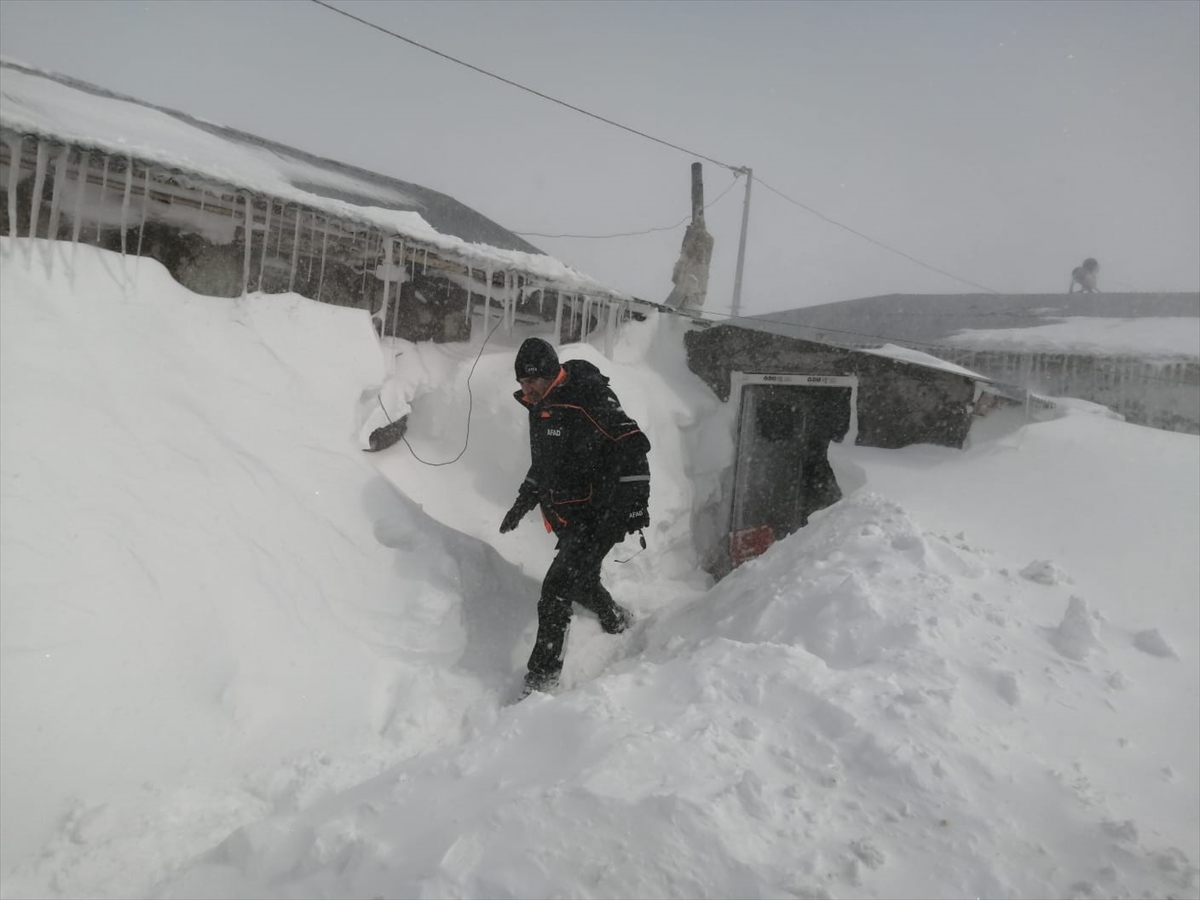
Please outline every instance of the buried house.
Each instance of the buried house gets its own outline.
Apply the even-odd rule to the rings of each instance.
[[[603,334],[609,354],[616,324],[631,314],[667,308],[610,291],[446,195],[119,95],[78,81],[0,60],[0,234],[89,244],[159,261],[188,289],[212,296],[294,292],[315,300],[369,311],[379,335],[415,341],[469,341],[476,319],[486,334],[501,323],[542,325],[560,344]],[[698,543],[717,545],[710,571],[725,571],[806,522],[808,516],[841,496],[826,457],[828,444],[854,431],[858,443],[891,448],[922,441],[961,447],[982,377],[945,363],[938,367],[730,326],[706,328],[701,321],[685,338],[690,367],[722,398],[741,411],[731,489],[723,492],[712,542],[697,534]],[[371,450],[402,436],[405,421],[390,421],[371,434]]]
[[[199,294],[231,297],[250,292],[295,292],[316,300],[368,310],[379,334],[415,340],[456,341],[470,338],[473,316],[490,330],[491,319],[552,324],[560,341],[578,339],[597,327],[614,325],[633,299],[611,292],[449,196],[126,97],[86,83],[0,59],[0,234],[87,243],[161,262],[179,282]]]
[[[775,312],[748,320],[750,325],[793,337],[850,347],[877,347],[884,343],[930,350],[940,357],[1003,382],[1050,397],[1074,397],[1106,406],[1132,423],[1192,434],[1200,433],[1200,294],[1193,292],[1105,292],[1107,293],[894,295],[871,297]]]
[[[997,388],[984,376],[918,352],[894,347],[863,351],[769,333],[746,322],[691,330],[684,335],[688,366],[722,400],[733,405],[736,418],[734,461],[717,502],[700,531],[711,536],[702,550],[709,572],[719,577],[807,523],[809,515],[836,502],[842,495],[828,459],[828,444],[851,437],[859,445],[889,448],[925,443],[962,448],[983,396],[998,397]]]

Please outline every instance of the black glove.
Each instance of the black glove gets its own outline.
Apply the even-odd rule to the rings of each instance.
[[[537,492],[529,482],[523,482],[515,502],[503,519],[499,530],[501,534],[507,533],[515,529],[526,514],[532,510],[537,504]]]
[[[631,534],[650,526],[648,507],[650,489],[648,481],[619,482],[614,498],[614,512],[624,534]]]

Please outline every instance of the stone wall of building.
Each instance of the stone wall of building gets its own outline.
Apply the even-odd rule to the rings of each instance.
[[[857,407],[858,431],[857,444],[895,449],[919,442],[962,448],[970,426],[975,390],[974,379],[949,372],[864,353],[732,326],[719,326],[686,333],[685,338],[689,368],[707,383],[721,400],[729,400],[732,372],[838,375],[856,375],[859,380]]]

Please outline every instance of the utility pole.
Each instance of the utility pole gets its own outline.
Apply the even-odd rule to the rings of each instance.
[[[691,168],[691,187],[692,219],[693,223],[703,223],[704,217],[704,197],[702,171],[702,164],[698,162],[693,162]]]
[[[714,238],[705,230],[704,213],[704,198],[701,162],[693,162],[691,170],[692,221],[684,235],[680,256],[675,265],[672,277],[674,286],[665,305],[698,315],[704,306],[708,288],[709,270],[714,243]]]
[[[735,279],[731,312],[733,318],[739,317],[740,311],[741,293],[750,204],[751,188],[753,180],[752,169],[748,167],[744,167],[736,171],[747,176],[746,187],[739,245],[735,275]]]

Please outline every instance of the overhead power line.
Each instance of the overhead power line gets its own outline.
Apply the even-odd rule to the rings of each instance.
[[[472,70],[589,117],[665,146],[672,148],[728,169],[736,171],[740,168],[704,155],[601,116],[474,65],[375,24],[336,7],[322,0],[311,0],[316,4],[385,34]]]
[[[565,234],[553,234],[513,231],[516,235],[524,237],[566,238],[589,239],[603,239],[643,235],[657,232],[674,230],[692,218],[691,213],[673,225],[634,232],[597,235]],[[735,172],[733,181],[715,198],[703,207],[706,211],[727,194],[736,184],[741,172]]]
[[[758,183],[788,202],[793,204],[826,222],[884,249],[900,256],[924,268],[952,279],[992,294],[998,294],[1002,293],[991,288],[957,276],[952,273],[926,263],[902,251],[831,218],[811,207],[790,197],[759,178]]]
[[[341,9],[323,0],[310,0],[315,4],[374,30],[481,74],[553,103],[640,137],[730,170],[737,174],[745,174],[748,169],[729,164],[625,125],[561,100],[433,48]],[[760,179],[755,179],[771,192],[824,221],[937,274],[993,294],[1000,292],[932,265],[840,222],[789,196]],[[604,235],[547,234],[528,232],[513,232],[522,236],[600,239],[641,235],[675,228],[684,222],[686,218],[675,225],[638,232]]]

